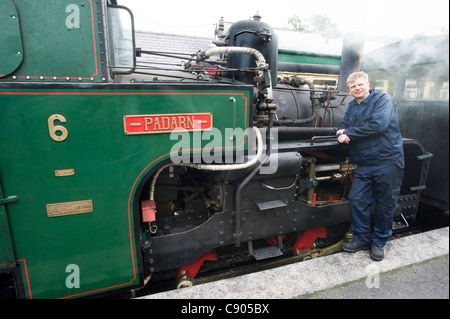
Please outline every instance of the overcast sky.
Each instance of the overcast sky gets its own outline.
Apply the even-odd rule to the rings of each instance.
[[[255,1],[241,0],[213,1],[159,0],[155,1],[141,0],[118,0],[118,3],[127,7],[133,11],[136,29],[150,31],[213,37],[216,24],[221,16],[228,22],[234,22],[250,18],[257,12],[262,16],[262,20],[275,28],[289,27],[288,19],[295,15],[299,16],[304,22],[314,14],[322,13],[329,17],[336,24],[342,33],[353,32],[360,32],[370,38],[386,38],[390,39],[411,38],[418,34],[433,35],[441,34],[441,28],[449,29],[449,5],[448,0],[380,0],[373,1],[357,0],[345,0],[341,1],[331,0],[259,0]]]

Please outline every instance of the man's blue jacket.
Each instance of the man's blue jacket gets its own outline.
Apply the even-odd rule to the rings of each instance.
[[[354,100],[350,102],[343,119],[337,130],[345,129],[344,134],[348,135],[350,139],[349,145],[350,149],[349,155],[350,159],[350,163],[362,166],[373,166],[385,164],[394,164],[403,169],[404,167],[404,158],[402,136],[399,127],[396,106],[391,96],[385,93],[381,93],[371,89],[368,97],[359,104]]]

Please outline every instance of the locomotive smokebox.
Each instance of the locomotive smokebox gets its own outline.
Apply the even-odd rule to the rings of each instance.
[[[238,47],[249,47],[257,50],[262,53],[269,66],[271,77],[271,83],[272,87],[276,87],[277,79],[278,43],[278,39],[269,25],[261,21],[261,16],[257,13],[252,19],[244,20],[235,23],[228,29],[228,45]],[[237,69],[250,69],[256,67],[255,59],[251,56],[242,54],[229,54],[229,67]],[[250,84],[254,84],[254,74],[247,72],[242,72],[236,71],[233,75],[236,80]]]

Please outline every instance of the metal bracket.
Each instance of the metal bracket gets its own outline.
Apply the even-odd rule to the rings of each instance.
[[[0,205],[12,203],[16,202],[18,198],[16,195],[12,195],[14,196],[9,196],[6,198],[0,198]]]
[[[0,243],[3,243],[0,246],[0,262],[1,268],[13,268],[16,266],[14,249],[12,243],[11,235],[6,209],[2,206],[17,201],[17,196],[10,196],[6,198],[1,198],[2,194],[2,190],[0,186]]]
[[[431,153],[427,153],[422,155],[417,156],[417,159],[423,161],[423,164],[420,178],[419,185],[418,186],[410,187],[411,192],[412,191],[418,191],[426,189],[425,185],[428,173],[431,160],[433,156],[433,154]]]

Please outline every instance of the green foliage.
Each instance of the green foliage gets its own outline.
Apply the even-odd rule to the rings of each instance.
[[[322,13],[318,13],[311,16],[310,18],[306,19],[307,23],[302,22],[302,20],[297,14],[288,19],[288,22],[291,26],[294,31],[309,32],[319,32],[335,30],[337,29],[337,24],[332,21],[329,17]]]

